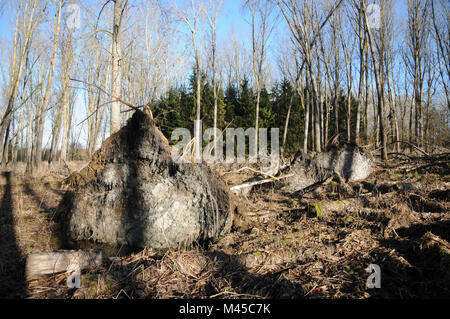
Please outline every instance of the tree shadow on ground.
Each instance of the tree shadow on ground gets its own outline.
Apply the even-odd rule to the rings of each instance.
[[[32,188],[30,183],[25,183],[24,186],[24,193],[31,197],[36,203],[38,205],[39,209],[43,209],[43,210],[47,211],[50,209],[43,200]]]
[[[174,298],[228,298],[232,297],[247,298],[271,298],[276,299],[297,298],[303,298],[305,295],[305,291],[300,283],[283,278],[282,271],[260,275],[251,273],[238,257],[221,252],[212,252],[204,251],[203,255],[219,266],[200,289],[198,286],[194,289],[184,289],[185,285],[181,283],[178,289],[178,285],[174,286],[174,278],[179,281],[184,276],[182,272],[173,273],[167,277],[165,275],[163,281],[154,286],[148,287],[144,295],[143,290],[147,283],[135,278],[135,274],[130,276],[130,265],[122,264],[116,264],[110,273],[117,285],[117,291],[120,298],[161,298],[161,295],[167,294]],[[143,259],[131,267],[135,269],[151,267],[156,260],[152,259],[149,260]],[[217,281],[225,282],[227,288],[223,291],[217,288]],[[167,279],[167,283],[163,282]],[[173,288],[167,288],[173,286]]]
[[[52,242],[56,249],[63,249],[67,248],[67,241],[64,235],[63,228],[63,219],[66,207],[62,205],[64,201],[64,195],[63,198],[57,205],[49,204],[45,200],[44,196],[39,195],[39,192],[35,191],[30,183],[24,183],[24,193],[30,197],[35,203],[39,209],[38,214],[44,214],[47,219],[51,224],[52,237],[54,240]],[[52,189],[48,183],[46,183],[42,186],[48,191],[52,191],[52,195],[59,191]],[[66,193],[62,191],[61,192]]]
[[[12,195],[11,174],[10,172],[3,172],[2,175],[6,179],[6,183],[2,199],[0,203],[0,233],[1,237],[0,244],[0,298],[18,298],[23,297],[26,293],[25,268],[25,261],[18,246],[15,230],[15,225],[13,212],[14,206]]]
[[[205,255],[211,259],[219,262],[222,266],[220,271],[220,275],[229,280],[231,286],[234,290],[237,293],[247,297],[254,296],[277,299],[288,298],[302,298],[305,294],[302,284],[291,281],[283,278],[282,271],[260,275],[250,273],[247,268],[237,256],[227,254],[223,252],[205,252]]]
[[[446,220],[428,224],[414,224],[409,227],[400,228],[396,230],[399,237],[394,239],[386,239],[380,240],[380,245],[391,250],[395,250],[400,256],[400,258],[395,258],[391,255],[385,256],[380,264],[383,275],[382,281],[385,286],[385,291],[389,291],[388,297],[403,298],[450,298],[450,275],[448,271],[450,264],[450,255],[449,250],[443,249],[436,245],[431,245],[427,244],[424,236],[429,232],[440,237],[448,242],[450,239],[450,221]]]

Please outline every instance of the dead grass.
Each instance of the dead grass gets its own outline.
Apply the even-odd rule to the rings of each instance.
[[[110,260],[103,266],[83,274],[81,290],[69,291],[65,285],[66,275],[62,274],[27,283],[27,288],[22,297],[41,298],[370,298],[407,298],[450,297],[449,258],[450,224],[448,191],[450,183],[448,164],[419,168],[430,163],[427,159],[398,159],[386,165],[379,165],[365,183],[351,183],[355,192],[350,194],[334,182],[321,190],[296,197],[281,194],[274,186],[259,187],[246,198],[235,198],[245,221],[232,232],[206,247],[195,247],[174,251],[155,251],[148,249],[122,257],[111,256]],[[25,180],[17,172],[11,190],[15,236],[22,257],[29,253],[61,249],[58,230],[58,205],[65,191],[57,182],[68,173],[59,167],[54,173],[43,173],[32,180]],[[306,212],[307,204],[326,200],[353,203],[322,218],[308,218]],[[382,289],[366,289],[367,274],[365,270],[369,264],[379,264],[382,272]],[[224,172],[220,174],[231,183],[253,177],[253,171]],[[413,198],[425,201],[426,205],[418,205]],[[377,190],[371,189],[376,179],[379,186]],[[437,207],[443,207],[446,211],[432,211]],[[6,185],[2,189],[0,195],[4,197]],[[439,160],[448,163],[448,157]]]

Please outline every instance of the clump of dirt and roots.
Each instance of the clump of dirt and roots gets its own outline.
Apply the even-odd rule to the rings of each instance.
[[[372,174],[362,182],[347,182],[336,178],[303,193],[283,193],[275,184],[261,185],[245,196],[233,198],[239,209],[231,232],[206,246],[195,245],[174,250],[158,250],[146,249],[135,251],[122,247],[106,250],[107,260],[101,267],[82,272],[82,288],[74,290],[66,287],[67,274],[60,274],[26,282],[23,271],[25,256],[30,253],[72,248],[64,246],[59,226],[62,213],[59,203],[68,189],[59,181],[84,165],[74,163],[51,169],[32,179],[27,179],[17,170],[2,173],[0,212],[0,297],[57,298],[370,298],[450,298],[450,195],[450,154],[428,157],[410,154],[394,158],[385,164],[377,160]],[[213,168],[231,187],[257,175],[254,169],[226,169],[222,166]],[[381,288],[370,289],[366,286],[369,273],[365,271],[370,264],[378,264],[381,270]]]

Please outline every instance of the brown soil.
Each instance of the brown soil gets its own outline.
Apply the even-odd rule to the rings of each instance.
[[[59,204],[66,190],[60,182],[76,165],[70,162],[71,170],[64,167],[43,172],[40,177],[28,180],[18,171],[2,173],[0,195],[0,250],[0,297],[59,298],[332,298],[450,298],[450,284],[450,205],[448,193],[450,188],[449,154],[436,159],[416,158],[409,159],[399,158],[385,164],[378,163],[374,172],[363,182],[347,185],[334,182],[300,196],[283,194],[272,185],[256,188],[245,198],[233,198],[240,210],[232,232],[206,247],[195,246],[188,249],[161,251],[146,249],[133,253],[124,250],[108,252],[110,259],[104,266],[82,273],[82,288],[75,291],[67,289],[65,273],[29,282],[23,276],[24,255],[31,253],[66,248],[60,236],[59,224],[61,213]],[[308,217],[308,204],[324,202],[346,203],[345,207],[321,217]],[[235,185],[255,175],[251,170],[226,171],[222,168],[216,171],[230,184]],[[365,281],[369,275],[365,270],[372,263],[381,267],[381,289],[368,289]]]

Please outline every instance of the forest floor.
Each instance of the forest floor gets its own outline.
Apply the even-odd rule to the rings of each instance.
[[[110,257],[103,266],[82,273],[81,289],[68,289],[66,284],[67,274],[60,274],[27,282],[23,274],[26,254],[63,249],[59,237],[59,222],[62,212],[57,209],[66,190],[59,182],[72,171],[82,168],[86,163],[71,163],[67,166],[48,170],[33,179],[24,178],[21,167],[11,172],[2,171],[0,179],[0,298],[283,298],[450,298],[450,155],[432,158],[402,156],[385,163],[378,163],[367,181],[350,183],[353,191],[346,190],[337,183],[331,183],[299,197],[285,194],[277,190],[274,185],[255,189],[245,198],[236,199],[241,210],[241,224],[236,224],[232,231],[207,247],[195,247],[160,252],[149,249],[127,253],[122,252],[106,253]],[[379,265],[381,272],[381,288],[369,289],[366,285],[369,274],[365,269],[371,264]],[[254,175],[251,171],[218,171],[229,184],[235,185]],[[318,217],[311,213],[311,207],[331,202],[343,208],[333,209]]]

